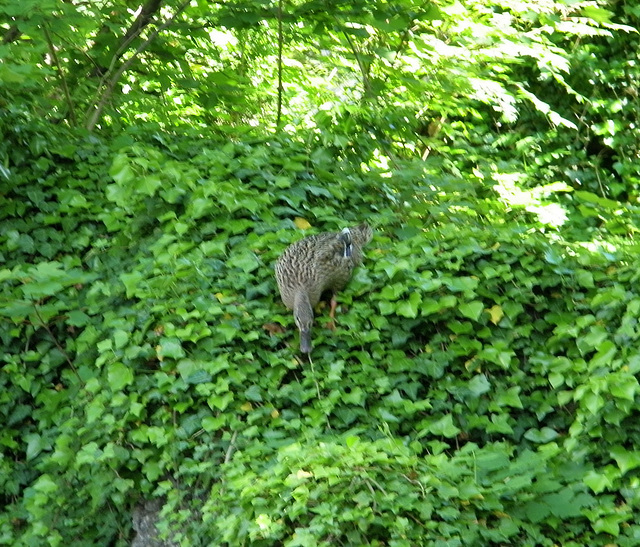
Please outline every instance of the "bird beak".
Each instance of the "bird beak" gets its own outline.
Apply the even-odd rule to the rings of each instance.
[[[353,245],[352,245],[350,228],[346,227],[340,232],[345,236],[346,236],[344,240],[345,244],[343,255],[344,258],[350,258],[352,255]]]
[[[303,353],[310,353],[312,349],[311,334],[311,330],[300,330],[300,351]]]

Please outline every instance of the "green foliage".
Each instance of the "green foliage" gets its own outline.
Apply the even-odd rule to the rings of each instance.
[[[125,545],[130,534],[130,509],[137,500],[161,496],[165,504],[159,530],[188,546],[198,540],[204,544],[425,544],[450,543],[595,544],[611,539],[630,546],[639,532],[633,518],[637,505],[638,432],[635,417],[640,359],[636,346],[640,297],[633,288],[637,270],[633,246],[576,242],[545,234],[545,226],[505,207],[476,181],[455,180],[428,171],[428,164],[407,163],[397,178],[336,162],[329,151],[285,139],[256,139],[252,142],[176,139],[156,134],[145,140],[129,134],[110,145],[69,140],[65,168],[45,162],[37,186],[25,180],[4,196],[2,242],[7,251],[2,271],[2,339],[5,350],[1,398],[4,507],[0,525],[4,542],[66,544],[78,536]],[[377,231],[365,263],[342,296],[337,332],[324,329],[325,315],[319,314],[313,363],[297,359],[294,322],[276,296],[271,265],[285,245],[301,236],[291,218],[305,218],[315,231],[358,221],[366,210]]]
[[[0,335],[3,348],[0,379],[0,543],[15,545],[130,544],[132,507],[146,499],[161,500],[160,535],[182,545],[638,545],[640,434],[636,412],[640,394],[638,258],[637,246],[638,116],[635,95],[638,8],[629,3],[439,2],[281,3],[164,2],[91,4],[52,0],[0,5],[3,17],[0,74]],[[308,233],[339,228],[365,219],[376,229],[364,263],[341,295],[336,332],[326,329],[326,311],[318,310],[312,361],[298,357],[295,324],[277,296],[271,265],[285,246]],[[283,116],[277,134],[271,134],[279,101]]]

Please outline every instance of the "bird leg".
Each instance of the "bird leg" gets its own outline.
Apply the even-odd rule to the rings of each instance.
[[[335,312],[338,304],[334,294],[332,295],[330,303],[330,310],[329,314],[330,320],[327,324],[327,328],[331,330],[335,330],[336,326],[335,325]]]

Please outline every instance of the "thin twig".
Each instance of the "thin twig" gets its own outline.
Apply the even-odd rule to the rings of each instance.
[[[41,325],[47,332],[58,349],[65,359],[69,366],[78,378],[78,379],[82,381],[77,371],[77,370],[66,351],[62,347],[49,327],[42,317],[39,311],[37,302],[33,302],[34,309],[37,317],[39,320]]]
[[[235,430],[230,441],[228,449],[227,449],[223,463],[226,464],[231,460],[232,455],[235,450],[235,441],[238,434]]]
[[[281,124],[282,110],[283,88],[282,76],[283,68],[282,56],[283,52],[283,26],[282,22],[283,10],[283,0],[279,0],[278,7],[278,64],[277,68],[278,74],[278,86],[276,127],[279,131]]]
[[[344,35],[352,51],[360,70],[362,77],[362,81],[364,96],[368,98],[371,94],[371,87],[368,76],[367,72],[358,51],[353,42],[346,31],[343,31],[343,35]]]

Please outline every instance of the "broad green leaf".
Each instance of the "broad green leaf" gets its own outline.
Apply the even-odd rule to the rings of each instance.
[[[583,355],[588,352],[598,348],[608,337],[608,333],[602,326],[592,326],[587,334],[577,339],[577,344],[580,351]]]
[[[73,310],[68,313],[67,323],[73,326],[78,327],[86,325],[90,321],[90,317],[87,314],[80,310]]]
[[[245,390],[244,394],[247,400],[255,402],[262,402],[263,400],[260,386],[254,384]]]
[[[586,270],[579,269],[575,273],[576,280],[580,286],[587,288],[591,288],[595,287],[594,278],[592,273]]]
[[[118,186],[122,186],[131,182],[137,177],[131,166],[128,157],[124,154],[118,154],[113,161],[109,173]],[[112,187],[117,185],[108,185]]]
[[[158,353],[161,358],[165,358],[167,357],[175,359],[179,359],[185,357],[185,352],[183,348],[179,339],[175,338],[163,338],[160,342],[158,346]]]
[[[636,451],[629,451],[621,446],[616,446],[611,449],[610,454],[617,464],[623,474],[627,473],[629,470],[640,467],[640,454]]]
[[[49,474],[43,474],[38,477],[33,486],[34,489],[41,492],[49,494],[58,491],[60,487],[58,485],[51,477]]]
[[[212,417],[207,417],[203,418],[202,422],[202,426],[205,431],[209,432],[216,431],[222,428],[225,424],[225,419],[223,414],[222,416]]]
[[[607,516],[600,518],[593,523],[593,528],[595,532],[603,532],[611,535],[615,537],[619,536],[620,530],[620,522],[623,521],[624,517],[623,515],[607,515]]]
[[[455,437],[462,431],[454,425],[453,420],[453,416],[450,414],[446,414],[441,418],[437,420],[432,422],[429,426],[429,430],[433,435],[442,436],[449,438]]]
[[[404,299],[397,304],[397,314],[404,317],[413,318],[417,317],[420,305],[422,301],[421,295],[417,292],[413,292],[408,299]]]
[[[129,367],[119,362],[108,364],[107,369],[107,376],[110,387],[114,392],[122,390],[124,387],[133,383],[133,373]]]
[[[631,401],[634,401],[639,387],[638,380],[633,376],[617,374],[609,377],[609,391],[614,397]]]
[[[47,447],[47,442],[39,435],[35,433],[28,435],[25,439],[27,443],[26,446],[26,457],[27,461],[33,460],[35,458],[41,453],[41,451]]]
[[[389,315],[396,312],[397,303],[395,302],[391,302],[382,300],[384,301],[378,301],[378,307],[382,315]]]
[[[208,398],[207,402],[209,406],[212,410],[217,410],[224,411],[231,402],[233,401],[234,397],[232,393],[226,393],[222,395],[214,395]]]
[[[115,343],[115,349],[119,349],[125,346],[129,340],[130,333],[121,329],[116,329],[113,334],[113,336]]]
[[[407,290],[406,286],[402,283],[395,283],[393,284],[387,284],[380,292],[380,298],[387,300],[396,300]]]
[[[513,357],[513,352],[509,351],[505,351],[495,347],[484,347],[478,354],[478,358],[484,359],[489,362],[493,363],[499,366],[504,369],[508,369],[511,365]]]
[[[523,405],[519,395],[521,391],[521,387],[517,386],[513,386],[505,391],[501,392],[496,395],[496,401],[499,405],[522,409]]]
[[[461,303],[458,307],[459,311],[463,316],[476,321],[478,320],[484,309],[483,303],[479,301],[475,301],[467,303]]]
[[[528,518],[534,523],[542,522],[544,520],[551,514],[551,508],[547,504],[535,501],[531,501],[524,504],[524,510]]]
[[[447,309],[455,307],[458,301],[456,297],[452,295],[446,295],[439,299],[427,298],[423,299],[423,302],[421,308],[421,316],[430,315],[441,311]]]
[[[553,429],[548,427],[544,427],[541,429],[530,429],[525,432],[524,437],[532,442],[542,444],[550,442],[557,438],[558,438],[559,434]]]
[[[400,420],[397,416],[386,409],[382,407],[380,408],[379,408],[377,413],[382,420],[386,422],[396,423],[400,421]]]
[[[579,400],[589,412],[593,415],[597,415],[603,407],[605,403],[605,399],[598,393],[591,391],[586,391],[583,395]]]
[[[120,279],[125,286],[126,292],[128,298],[138,295],[142,296],[143,291],[140,291],[139,288],[141,283],[144,278],[143,274],[137,271],[129,273],[124,273],[120,275]]]
[[[245,272],[245,273],[249,273],[253,271],[258,268],[260,264],[255,254],[249,251],[246,251],[241,254],[236,254],[231,256],[227,261],[227,265],[231,267],[235,267],[239,268]]]
[[[601,493],[612,486],[611,481],[605,474],[601,474],[594,471],[589,471],[584,477],[583,481],[593,492],[597,494]]]
[[[453,278],[445,278],[442,280],[444,284],[450,291],[455,292],[461,292],[474,291],[478,286],[479,282],[479,278],[469,277],[457,277]]]
[[[491,385],[487,378],[485,374],[478,374],[471,379],[468,383],[467,386],[473,397],[478,397],[487,392],[491,390]]]
[[[617,348],[613,341],[607,339],[599,344],[597,353],[592,358],[590,362],[590,368],[595,369],[602,367],[609,367],[612,363],[617,353]]]

